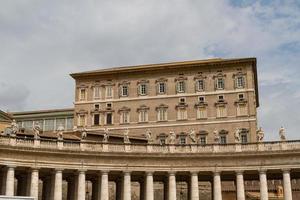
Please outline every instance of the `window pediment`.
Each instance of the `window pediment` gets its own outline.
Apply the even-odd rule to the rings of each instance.
[[[82,109],[78,111],[77,110],[76,114],[88,114],[88,111]]]
[[[239,76],[246,76],[247,74],[248,73],[244,72],[239,71],[239,72],[233,74],[232,77],[235,78]]]
[[[206,76],[201,73],[199,74],[197,74],[194,78],[194,80],[203,80],[207,78],[207,76]]]
[[[208,132],[204,130],[202,130],[198,132],[197,135],[208,135]]]
[[[80,84],[79,85],[78,83],[77,88],[82,89],[84,89],[90,87],[86,84],[82,83]]]
[[[213,76],[213,79],[220,78],[225,78],[226,76],[227,75],[222,72],[219,72]]]
[[[197,108],[201,107],[205,107],[209,105],[208,104],[207,102],[199,102],[197,103],[196,103],[194,107]]]
[[[160,78],[156,80],[155,83],[167,82],[169,80],[165,78]]]
[[[117,84],[120,86],[123,85],[130,85],[130,82],[128,81],[123,81]]]
[[[129,112],[131,109],[125,106],[121,108],[117,111],[120,112]]]
[[[145,84],[149,83],[149,80],[139,80],[138,79],[137,84]]]
[[[179,81],[183,81],[187,80],[187,77],[183,76],[178,76],[180,77],[176,77],[174,80],[175,82]]]
[[[149,110],[150,108],[149,107],[145,105],[141,105],[138,109],[137,107],[137,111],[144,110]]]
[[[167,109],[168,107],[168,106],[164,104],[160,104],[160,105],[156,107],[156,110],[161,109]]]

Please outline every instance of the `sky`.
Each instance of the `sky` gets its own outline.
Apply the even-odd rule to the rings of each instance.
[[[300,70],[300,0],[267,0],[263,1],[249,0],[211,0],[207,1],[193,0],[112,0],[108,1],[104,0],[0,0],[0,109],[6,111],[18,111],[73,107],[74,93],[74,81],[69,75],[70,73],[119,66],[201,59],[219,57],[224,58],[257,57],[260,103],[258,110],[258,125],[264,129],[266,140],[279,140],[278,131],[281,125],[285,127],[288,139],[300,139]]]

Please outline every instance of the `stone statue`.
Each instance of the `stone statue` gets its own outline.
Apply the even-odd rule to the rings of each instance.
[[[286,139],[285,130],[283,126],[282,125],[279,131],[280,140],[283,141],[287,140]]]
[[[152,133],[150,129],[148,129],[147,128],[146,133],[145,135],[148,143],[149,144],[153,142]]]
[[[193,129],[191,129],[189,133],[189,136],[192,142],[192,143],[196,143],[196,137],[195,130]]]
[[[257,142],[262,142],[264,137],[264,132],[261,127],[257,130],[256,134],[257,132]]]
[[[234,134],[235,142],[236,143],[240,143],[240,130],[237,128]]]
[[[110,129],[106,128],[104,130],[103,138],[103,142],[106,143],[108,142],[109,136],[109,130]]]
[[[213,132],[214,136],[214,142],[215,144],[219,144],[220,140],[220,137],[218,132],[216,128]]]
[[[81,131],[81,137],[82,141],[84,138],[85,140],[87,136],[87,132],[86,128],[82,128],[84,129]]]
[[[40,136],[41,127],[40,126],[38,122],[35,122],[33,129],[34,135],[34,139],[38,139]]]
[[[12,132],[10,132],[14,135],[16,135],[19,131],[19,127],[14,118],[11,124],[11,128]]]
[[[170,135],[169,144],[175,144],[176,139],[176,135],[174,131],[170,131]]]
[[[62,125],[60,125],[57,130],[57,139],[59,140],[63,140],[63,136],[64,128]]]
[[[124,132],[124,143],[130,143],[129,136],[129,129],[126,129]]]

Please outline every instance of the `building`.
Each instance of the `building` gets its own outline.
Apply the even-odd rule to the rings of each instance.
[[[0,110],[0,133],[3,133],[5,129],[6,128],[10,126],[12,120],[12,116],[7,113]]]
[[[242,143],[256,142],[256,134],[257,126],[256,109],[259,105],[256,63],[256,58],[244,58],[240,59],[214,59],[195,61],[180,62],[123,67],[70,74],[76,80],[75,97],[75,124],[77,128],[85,128],[92,132],[101,134],[106,127],[113,133],[121,133],[128,128],[130,137],[144,135],[146,130],[150,131],[156,139],[156,143],[166,143],[170,132],[176,132],[176,142],[182,144],[191,143],[191,138],[187,136],[194,129],[197,135],[197,143],[205,144],[214,142],[214,132],[218,132],[222,144],[235,143],[234,134],[238,130]]]

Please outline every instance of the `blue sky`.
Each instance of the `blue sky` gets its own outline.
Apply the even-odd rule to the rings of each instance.
[[[28,0],[24,1],[16,0],[2,0],[0,9],[0,109],[14,111],[69,107],[73,107],[74,81],[67,75],[74,72],[97,69],[106,67],[210,58],[215,57],[231,58],[242,57],[257,57],[258,63],[260,99],[261,105],[258,110],[259,124],[265,130],[267,139],[272,140],[278,139],[278,130],[281,125],[286,127],[288,139],[300,139],[298,132],[300,125],[300,82],[299,78],[300,72],[300,1],[294,0],[281,1],[277,0],[256,1],[212,0],[208,1],[180,0],[167,1],[151,0],[131,0],[127,1],[117,0],[105,1],[97,0],[62,0],[44,1]]]

